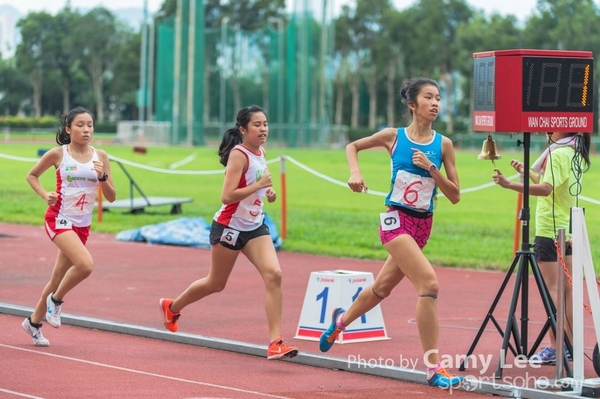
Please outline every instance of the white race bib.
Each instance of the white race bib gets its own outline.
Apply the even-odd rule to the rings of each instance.
[[[239,231],[228,228],[225,228],[221,236],[220,241],[228,244],[232,246],[236,246],[237,240],[239,236]]]
[[[55,221],[55,228],[56,230],[67,229],[71,229],[72,227],[72,222],[69,220],[65,218],[56,218]]]
[[[380,213],[380,218],[382,231],[390,231],[399,228],[400,226],[399,214],[397,210],[384,213]]]
[[[240,202],[238,207],[239,211],[238,215],[243,219],[253,223],[261,223],[263,215],[262,206],[262,197],[254,194],[244,200]]]
[[[429,208],[435,186],[435,181],[430,177],[426,177],[414,174],[403,170],[399,170],[396,175],[393,188],[390,199],[393,203],[401,204],[410,208],[424,210],[428,210]]]

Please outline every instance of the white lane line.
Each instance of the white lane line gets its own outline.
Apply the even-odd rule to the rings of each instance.
[[[170,376],[147,372],[121,367],[103,363],[96,362],[70,357],[33,350],[2,344],[0,344],[0,347],[46,356],[97,366],[137,374],[165,379],[175,381],[217,388],[261,396],[265,397],[281,399],[292,399],[287,397],[274,395],[227,386],[221,385],[198,381],[189,380]]]
[[[44,398],[36,396],[34,396],[22,393],[4,389],[0,388],[0,392],[6,393],[8,394],[12,394],[12,395],[26,398],[35,399],[44,399]]]

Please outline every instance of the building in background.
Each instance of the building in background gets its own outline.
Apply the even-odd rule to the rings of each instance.
[[[7,5],[0,5],[0,52],[3,59],[10,58],[14,56],[17,45],[20,39],[20,35],[16,26],[17,22],[23,15],[15,8]]]

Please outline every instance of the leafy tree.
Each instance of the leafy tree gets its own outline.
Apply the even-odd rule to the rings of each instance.
[[[380,71],[385,60],[388,54],[384,46],[378,46],[381,34],[385,27],[382,24],[383,15],[391,10],[391,5],[389,0],[357,0],[355,18],[353,24],[353,33],[355,36],[355,41],[359,50],[357,58],[362,77],[365,83],[369,101],[368,128],[375,129],[376,125],[378,101],[377,94],[377,85],[381,75]]]
[[[75,45],[75,37],[73,32],[77,19],[81,18],[80,14],[72,12],[68,4],[53,18],[54,34],[51,41],[50,57],[49,61],[53,68],[60,73],[62,98],[62,113],[68,112],[71,107],[71,85],[73,70],[78,67],[78,54]]]
[[[334,57],[336,65],[336,71],[334,79],[335,91],[335,124],[342,125],[344,111],[343,107],[344,105],[345,89],[346,85],[349,81],[349,76],[351,73],[351,69],[349,57],[352,52],[354,47],[350,35],[351,20],[350,9],[347,5],[344,5],[339,16],[334,22],[335,42]],[[358,98],[356,98],[356,109],[358,109]],[[354,73],[356,74],[359,72],[355,70]]]
[[[75,40],[74,46],[78,49],[78,54],[81,60],[81,66],[89,76],[92,87],[97,120],[101,122],[105,120],[104,85],[111,76],[115,63],[115,56],[121,43],[121,38],[125,33],[125,27],[117,22],[115,16],[105,8],[99,7],[91,10],[79,19],[74,30]]]
[[[123,29],[120,38],[120,42],[116,49],[114,65],[112,69],[112,77],[109,84],[108,89],[109,94],[107,100],[108,108],[113,115],[111,119],[133,119],[137,114],[137,101],[136,101],[140,75],[140,61],[141,35],[138,33],[136,34],[129,30]]]
[[[42,95],[43,73],[45,68],[50,67],[51,47],[52,49],[51,41],[54,34],[54,26],[52,16],[45,12],[39,12],[37,13],[30,13],[24,18],[18,21],[17,26],[21,32],[21,41],[17,47],[15,55],[17,67],[28,75],[31,85],[33,93],[32,100],[34,116],[39,117],[42,115],[41,99]]]
[[[30,97],[31,86],[27,76],[22,70],[16,67],[14,58],[6,60],[0,59],[0,113],[8,115],[15,115],[20,112],[25,99]]]
[[[247,0],[245,1],[231,1],[224,4],[223,9],[224,16],[228,16],[230,25],[245,31],[252,31],[263,27],[266,22],[271,18],[284,18],[286,6],[284,0]],[[235,110],[241,108],[241,100],[240,87],[238,79],[240,64],[245,61],[237,59],[238,51],[231,51],[231,58],[229,61],[232,71],[231,82]],[[228,35],[228,42],[232,42],[232,35]]]

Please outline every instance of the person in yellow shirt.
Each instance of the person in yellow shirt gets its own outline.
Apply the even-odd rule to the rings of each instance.
[[[532,165],[529,176],[532,182],[529,187],[529,194],[537,197],[535,220],[535,236],[533,244],[535,258],[554,305],[559,300],[564,301],[566,333],[572,343],[572,327],[571,322],[573,314],[572,295],[572,288],[565,278],[564,298],[558,298],[558,288],[557,267],[558,229],[564,228],[567,233],[565,245],[565,253],[561,256],[570,275],[572,271],[572,250],[569,233],[571,207],[577,206],[577,198],[581,188],[580,183],[581,175],[589,165],[590,133],[562,132],[548,132],[548,138],[550,145]],[[554,364],[556,360],[556,337],[551,329],[549,335],[550,344],[528,360],[540,364]],[[520,182],[509,181],[499,170],[495,168],[494,182],[502,187],[522,193],[524,185]],[[523,176],[525,171],[523,163],[517,160],[511,160],[511,166]]]

